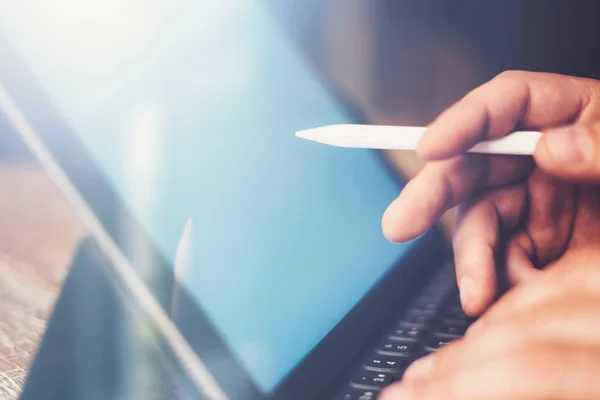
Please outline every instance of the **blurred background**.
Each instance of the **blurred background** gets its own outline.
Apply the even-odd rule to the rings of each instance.
[[[308,57],[316,69],[323,73],[360,111],[366,122],[376,124],[426,125],[441,111],[473,88],[505,70],[516,69],[551,72],[595,78],[600,78],[600,54],[598,50],[600,2],[587,0],[573,2],[540,0],[491,2],[435,0],[430,1],[400,0],[305,0],[301,2],[268,0],[290,38]],[[0,398],[16,398],[65,275],[76,244],[83,234],[81,223],[59,192],[40,169],[7,124],[0,120]],[[411,153],[389,154],[402,175],[410,178],[424,165]],[[443,220],[450,233],[452,214]]]

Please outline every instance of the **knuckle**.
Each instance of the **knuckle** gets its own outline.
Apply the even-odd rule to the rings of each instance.
[[[600,80],[592,79],[582,79],[584,83],[589,89],[594,98],[600,98]]]
[[[600,99],[600,81],[593,79],[572,78],[577,80],[577,82],[581,82],[581,85],[583,93],[582,103],[587,105],[594,104],[595,106]]]
[[[600,137],[600,120],[592,123],[589,129],[590,129],[590,133],[597,138]]]
[[[535,281],[523,288],[524,289],[520,297],[516,302],[515,306],[522,304],[528,308],[534,310],[540,307],[544,307],[548,303],[564,297],[569,294],[569,288],[562,284],[562,282],[549,279],[546,280],[540,279],[541,280]]]
[[[597,265],[584,264],[573,268],[564,268],[556,269],[555,279],[562,286],[564,296],[569,296],[581,293],[598,293],[600,290],[600,276]]]
[[[468,229],[475,226],[479,229],[482,224],[493,224],[497,222],[497,216],[495,212],[495,208],[493,203],[486,199],[477,199],[475,200],[469,200],[460,204],[455,227],[455,232],[453,232],[453,237],[458,241],[467,239],[469,242],[473,240],[473,231]]]
[[[536,280],[520,285],[510,292],[485,314],[481,318],[483,324],[490,324],[494,321],[512,316],[516,314],[535,309],[557,298],[562,298],[568,291],[561,282],[550,280],[540,278]]]
[[[529,370],[534,371],[536,375],[551,379],[554,377],[558,379],[570,370],[573,363],[574,354],[573,349],[565,345],[554,343],[539,343],[533,347],[529,354],[525,354],[525,362]]]
[[[496,75],[495,79],[522,79],[523,77],[527,77],[531,72],[520,70],[505,70]]]
[[[558,192],[557,188],[562,185],[561,181],[542,171],[536,168],[530,176],[527,181],[527,185],[533,197],[542,200],[550,198]]]
[[[535,343],[543,338],[554,337],[557,333],[556,326],[563,326],[563,322],[568,321],[571,315],[571,310],[565,310],[564,307],[561,308],[562,301],[549,301],[522,313],[503,324],[498,324],[489,332],[493,334],[494,340],[501,342],[509,342],[514,346],[527,345],[531,343]]]

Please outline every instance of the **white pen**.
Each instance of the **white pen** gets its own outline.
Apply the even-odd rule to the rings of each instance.
[[[424,127],[367,125],[341,124],[309,129],[296,132],[297,137],[321,143],[339,147],[390,150],[416,150],[418,143],[426,130]],[[518,131],[509,134],[499,139],[479,142],[466,152],[474,153],[500,154],[511,155],[532,155],[541,133],[534,131]]]

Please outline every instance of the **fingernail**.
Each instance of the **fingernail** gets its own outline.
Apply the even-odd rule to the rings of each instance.
[[[459,284],[460,298],[463,309],[467,306],[469,299],[473,291],[474,285],[474,281],[471,277],[467,276],[463,276],[460,280]]]
[[[432,355],[429,355],[414,362],[405,372],[402,379],[411,381],[420,380],[428,378],[431,374],[433,370],[434,366],[434,360]]]
[[[546,144],[551,155],[555,160],[564,163],[580,163],[592,157],[594,143],[592,137],[584,129],[573,128],[575,129],[562,129],[548,133],[545,137]]]

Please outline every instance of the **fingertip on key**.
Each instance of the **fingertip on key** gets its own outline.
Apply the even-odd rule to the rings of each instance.
[[[432,373],[434,368],[434,355],[428,355],[413,362],[410,366],[405,372],[403,378],[404,381],[416,381],[428,378]]]
[[[414,399],[414,394],[413,387],[405,383],[401,382],[393,385],[385,389],[378,398],[378,400],[410,400]]]

